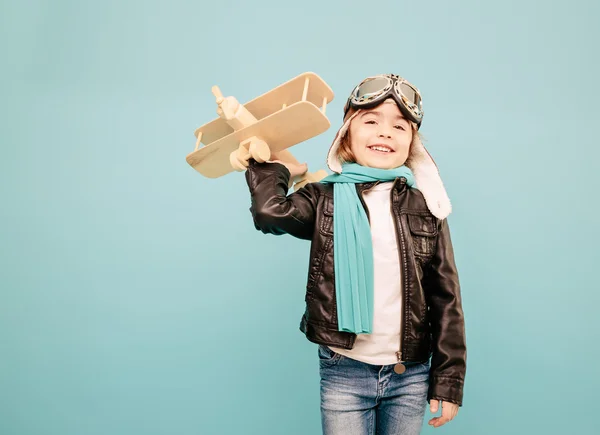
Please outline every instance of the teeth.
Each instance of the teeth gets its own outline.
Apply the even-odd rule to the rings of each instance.
[[[391,152],[391,150],[387,148],[376,146],[374,146],[369,148],[379,151],[387,152]]]

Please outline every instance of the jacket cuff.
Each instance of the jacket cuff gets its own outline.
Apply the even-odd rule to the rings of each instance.
[[[263,163],[258,162],[252,158],[250,158],[248,167],[246,173],[250,172],[255,173],[264,173],[268,174],[272,173],[276,173],[284,178],[288,181],[291,176],[289,169],[283,164],[279,162],[275,162],[267,161]]]
[[[430,382],[427,400],[429,402],[432,400],[441,400],[457,404],[462,407],[463,391],[463,380],[452,377],[437,376],[430,379]]]

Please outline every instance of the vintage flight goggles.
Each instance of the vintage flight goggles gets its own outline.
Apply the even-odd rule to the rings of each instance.
[[[344,118],[350,108],[359,109],[370,109],[389,97],[393,98],[401,111],[406,118],[416,123],[418,128],[420,127],[424,113],[422,105],[422,101],[420,93],[418,89],[406,80],[397,75],[391,74],[383,74],[366,78],[358,85],[354,88],[347,101],[344,108]]]

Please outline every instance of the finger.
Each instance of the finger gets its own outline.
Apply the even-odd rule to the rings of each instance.
[[[437,427],[442,425],[446,423],[450,420],[442,416],[443,417],[436,417],[432,418],[429,422],[430,425]]]
[[[432,425],[432,426],[437,427],[439,427],[447,423],[450,420],[445,419],[441,417],[440,417],[436,419],[436,420]]]
[[[307,168],[302,166],[296,166],[294,169],[295,174],[298,176],[304,176],[307,172]]]

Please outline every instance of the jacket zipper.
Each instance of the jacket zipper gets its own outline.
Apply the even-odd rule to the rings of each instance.
[[[392,188],[390,202],[390,211],[392,215],[396,231],[400,238],[400,246],[398,250],[399,256],[399,263],[400,267],[403,267],[403,284],[401,284],[402,306],[400,329],[399,350],[396,354],[398,359],[398,362],[395,367],[396,373],[403,373],[406,367],[402,364],[403,342],[403,336],[404,330],[403,326],[405,319],[404,313],[406,310],[406,293],[408,275],[406,262],[405,247],[405,241],[401,223],[399,226],[393,209],[395,191],[394,187],[398,179],[397,177]]]

